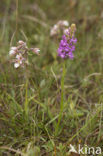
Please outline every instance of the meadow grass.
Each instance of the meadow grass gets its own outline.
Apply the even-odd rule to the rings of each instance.
[[[78,144],[97,147],[98,145],[103,150],[103,116],[102,112],[103,106],[103,54],[103,13],[102,9],[103,1],[101,0],[86,1],[80,0],[47,0],[43,1],[37,0],[24,0],[20,1],[6,0],[1,0],[0,3],[0,49],[0,156],[13,156],[11,155],[20,156],[65,156],[74,155],[69,153],[69,145],[73,144],[76,148]],[[60,19],[68,20],[70,24],[75,22],[77,26],[77,35],[78,42],[76,46],[75,56],[75,60],[66,60],[65,65],[65,72],[62,67],[62,60],[57,55],[57,49],[59,45],[59,41],[50,37],[50,28]],[[41,48],[40,56],[31,57],[31,64],[26,71],[29,78],[25,79],[25,71],[22,69],[14,69],[12,64],[10,63],[10,59],[8,53],[11,45],[16,45],[16,42],[21,39],[27,42],[28,46],[33,46]]]

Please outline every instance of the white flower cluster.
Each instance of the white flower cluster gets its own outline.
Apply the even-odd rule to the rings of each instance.
[[[21,66],[22,67],[24,67],[25,64],[28,64],[28,53],[31,51],[36,54],[38,55],[40,51],[40,49],[38,48],[29,48],[31,49],[28,48],[26,43],[25,42],[20,40],[20,42],[19,40],[16,47],[11,47],[9,53],[9,54],[11,57],[15,57],[12,62],[14,62],[14,67],[17,68]]]
[[[56,23],[58,24],[56,24],[52,27],[50,32],[50,36],[53,36],[58,35],[61,30],[65,32],[66,31],[68,26],[69,26],[69,22],[66,20],[61,20]]]

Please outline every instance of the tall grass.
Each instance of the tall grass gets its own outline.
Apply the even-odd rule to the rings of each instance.
[[[102,0],[97,1],[69,0],[60,1],[60,0],[45,1],[35,0],[23,1],[1,0],[0,4],[0,21],[1,25],[0,30],[1,35],[0,38],[0,156],[4,155],[9,156],[13,155],[17,156],[21,155],[30,156],[46,156],[70,155],[69,150],[69,144],[73,144],[76,148],[80,143],[83,147],[85,145],[97,147],[102,147],[103,141],[102,113],[103,109],[102,105],[103,101],[103,87],[102,83],[103,73],[103,37],[102,24],[103,26],[102,17],[102,7],[103,3]],[[72,61],[67,60],[65,66],[61,67],[62,63],[60,59],[57,56],[57,50],[59,43],[59,41],[50,37],[49,34],[51,26],[61,19],[65,19],[72,23],[76,23],[77,27],[77,34],[78,42],[75,53],[75,59]],[[27,74],[29,78],[25,79],[26,72],[21,69],[14,69],[11,63],[8,54],[10,44],[14,46],[19,39],[25,40],[31,46],[40,47],[41,51],[40,57],[33,57],[31,60],[31,64],[28,68]]]

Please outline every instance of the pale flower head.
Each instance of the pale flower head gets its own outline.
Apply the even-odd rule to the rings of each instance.
[[[55,24],[53,27],[54,30],[58,30],[58,25]]]
[[[61,20],[56,23],[58,24],[56,24],[52,27],[50,32],[50,36],[54,36],[59,34],[60,31],[64,31],[64,29],[65,29],[69,26],[69,22],[66,20]]]
[[[31,48],[32,52],[38,55],[39,55],[40,49],[38,48]]]
[[[16,51],[17,49],[17,47],[11,47],[11,51],[12,50]]]
[[[15,47],[11,47],[9,53],[10,56],[13,56],[13,60],[11,57],[13,64],[14,62],[14,68],[23,67],[27,67],[25,66],[29,65],[29,53],[31,56],[30,51],[31,51],[38,55],[39,55],[40,49],[38,48],[28,48],[26,42],[25,42],[21,40],[20,39],[17,43],[17,46]]]
[[[55,24],[52,28],[50,32],[50,35],[53,36],[57,34],[58,34],[59,27],[57,27],[59,26]]]
[[[21,40],[20,41],[19,39],[18,44],[23,45],[21,44],[25,44],[25,42]]]
[[[63,24],[64,26],[68,27],[69,26],[69,22],[65,20],[64,19]]]
[[[16,59],[14,65],[15,68],[17,68],[21,65],[23,64],[23,60],[24,60],[23,56],[21,54],[17,54],[19,55],[16,55]]]
[[[9,53],[10,57],[11,56],[15,55],[17,51],[17,47],[11,47]]]
[[[15,51],[14,50],[10,50],[9,53],[10,57],[11,56],[15,55]]]
[[[60,26],[58,27],[68,27],[69,26],[69,22],[66,20],[60,20],[60,22],[59,20],[57,24]]]
[[[19,63],[14,63],[14,68],[17,68],[21,65]]]
[[[16,59],[21,62],[20,63],[20,65],[23,59],[23,56],[21,54],[17,54],[19,55],[16,55]]]

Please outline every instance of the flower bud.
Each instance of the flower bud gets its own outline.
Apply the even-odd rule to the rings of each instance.
[[[76,26],[77,25],[73,24],[71,26],[72,31],[75,31],[76,30]]]

